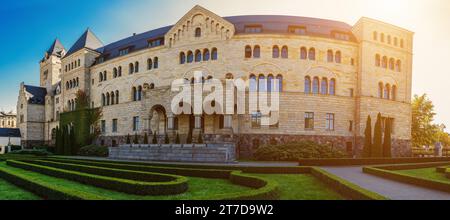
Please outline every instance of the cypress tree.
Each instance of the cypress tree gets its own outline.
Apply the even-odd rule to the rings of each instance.
[[[364,158],[368,158],[371,156],[372,140],[372,134],[371,119],[370,115],[369,115],[366,122],[365,136],[364,141],[363,152],[363,156]]]
[[[138,136],[136,132],[134,136],[133,144],[139,144]]]
[[[156,137],[156,132],[153,133],[152,144],[158,144],[157,135]]]
[[[71,142],[70,149],[70,155],[77,155],[78,151],[77,146],[75,133],[75,129],[73,125],[71,128],[70,137],[70,144]]]
[[[175,144],[180,144],[181,143],[180,138],[178,133],[176,133]]]
[[[64,140],[63,155],[69,156],[70,154],[70,148],[71,144],[70,141],[70,137],[69,130],[67,126],[64,126]]]
[[[169,134],[165,133],[165,138],[164,143],[166,144],[170,144],[170,140],[168,135]]]
[[[149,143],[147,131],[146,133],[145,131],[143,144],[148,145]]]
[[[197,141],[198,144],[203,144],[204,143],[203,138],[202,132],[199,132],[199,135]]]
[[[131,144],[131,141],[130,134],[128,134],[126,140],[126,144]]]
[[[384,136],[383,151],[383,156],[386,158],[390,158],[392,157],[391,152],[391,138],[392,128],[391,119],[386,119],[385,130]]]
[[[382,124],[381,113],[378,113],[377,119],[374,130],[374,136],[373,145],[371,151],[371,153],[372,157],[381,158],[383,155],[382,136]]]
[[[192,144],[192,139],[193,133],[192,135],[193,132],[191,128],[188,133],[187,139],[186,140],[186,144]]]

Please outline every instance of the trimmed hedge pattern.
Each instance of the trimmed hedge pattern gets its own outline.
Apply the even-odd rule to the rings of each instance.
[[[0,167],[0,178],[4,179],[9,182],[31,192],[45,199],[54,200],[107,200],[108,198],[97,195],[79,191],[69,188],[37,180],[29,177],[25,175],[19,174]]]
[[[299,165],[304,166],[346,166],[369,165],[395,164],[419,163],[440,162],[450,162],[450,157],[438,157],[434,158],[374,158],[344,159],[307,159],[299,160]]]
[[[90,185],[99,187],[137,195],[170,195],[184,193],[188,188],[187,179],[183,177],[170,182],[147,182],[123,179],[96,175],[67,170],[45,166],[24,162],[20,161],[8,160],[6,163],[11,166],[40,173],[47,175],[79,182]]]
[[[450,167],[448,166],[440,166],[442,167],[437,167],[436,170],[436,172],[442,173],[446,173],[447,169],[449,169]]]
[[[432,163],[422,163],[404,164],[390,165],[376,166],[386,170],[393,170],[391,171],[400,170],[410,170],[415,169],[430,168],[438,166],[449,165],[450,165],[450,162],[436,162]]]

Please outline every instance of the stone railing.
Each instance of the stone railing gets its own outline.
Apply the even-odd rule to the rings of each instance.
[[[146,145],[140,144],[122,145],[118,147],[109,147],[109,157],[115,159],[139,160],[150,161],[161,161],[184,162],[202,162],[225,163],[230,163],[235,162],[235,143],[223,143],[219,144],[160,144],[152,145],[154,144]]]

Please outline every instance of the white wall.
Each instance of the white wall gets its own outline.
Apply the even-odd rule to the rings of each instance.
[[[8,137],[0,137],[0,154],[4,154],[5,150],[5,146],[8,145],[8,139],[9,141]],[[12,137],[10,139],[11,144],[14,145],[21,145],[21,139],[22,138]]]

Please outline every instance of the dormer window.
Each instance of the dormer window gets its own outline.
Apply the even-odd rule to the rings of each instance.
[[[156,39],[153,39],[148,41],[148,47],[151,48],[160,46],[164,44],[164,38],[160,38]]]
[[[128,54],[129,52],[129,48],[127,48],[119,50],[119,56],[123,56]]]
[[[305,35],[306,33],[306,29],[305,27],[297,26],[289,26],[288,29],[288,33],[293,34],[301,35]]]
[[[199,27],[195,29],[195,37],[199,38],[200,36],[201,38],[201,28]]]
[[[334,38],[340,40],[349,41],[350,39],[350,38],[349,34],[336,32],[335,34],[334,32]]]
[[[262,33],[262,25],[248,25],[246,26],[245,27],[245,33]]]

